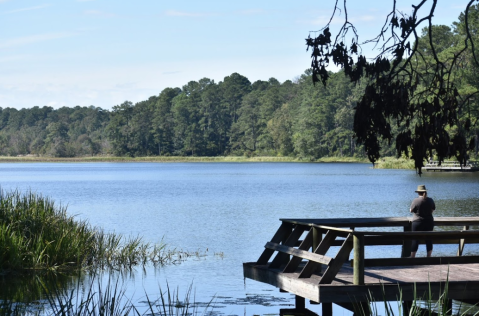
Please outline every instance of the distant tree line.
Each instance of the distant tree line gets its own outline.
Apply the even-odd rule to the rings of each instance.
[[[327,156],[365,157],[371,154],[365,150],[365,145],[377,147],[381,156],[393,156],[408,149],[401,142],[397,142],[394,135],[406,135],[407,130],[424,124],[421,117],[428,108],[419,109],[421,115],[402,121],[394,116],[386,117],[381,114],[398,100],[391,99],[389,103],[373,102],[368,116],[382,115],[366,131],[387,130],[391,137],[378,137],[372,134],[363,139],[362,145],[358,145],[354,126],[369,121],[364,119],[364,112],[359,117],[355,107],[366,102],[364,98],[365,82],[359,80],[353,83],[343,70],[336,73],[327,73],[328,85],[313,84],[313,70],[307,70],[304,74],[291,81],[280,82],[274,78],[252,82],[236,72],[217,83],[207,78],[189,82],[181,88],[166,88],[158,95],[134,104],[129,100],[108,110],[92,106],[54,109],[46,106],[27,109],[0,108],[0,155],[14,156],[21,155],[34,155],[60,157],[71,157],[104,155],[127,156],[184,156],[261,155],[288,156],[306,159],[315,159]],[[433,37],[426,28],[417,42],[422,58],[415,61],[418,69],[424,68],[424,80],[428,80],[428,61],[436,56],[446,63],[461,46],[464,35],[462,18],[451,28],[447,26],[432,26]],[[453,125],[446,127],[454,146],[454,133],[466,133],[465,138],[472,140],[468,147],[471,153],[477,155],[479,144],[479,98],[467,97],[467,106],[454,113],[467,129]],[[475,95],[479,89],[479,69],[467,59],[472,56],[464,56],[460,65],[451,70],[457,93],[466,96]],[[432,39],[436,45],[433,53],[428,45]],[[479,16],[476,6],[474,13]],[[474,36],[479,34],[474,28]]]
[[[324,87],[313,86],[309,70],[295,80],[282,83],[273,78],[252,83],[244,76],[234,73],[218,83],[206,78],[188,83],[181,88],[166,88],[158,95],[134,104],[128,101],[113,107],[111,111],[92,106],[54,109],[46,106],[27,109],[0,108],[0,156],[34,155],[60,157],[72,157],[92,155],[143,156],[173,155],[182,156],[257,155],[293,156],[316,159],[325,156],[363,156],[362,150],[356,146],[352,132],[356,87],[349,83],[342,73],[332,74],[334,84]]]

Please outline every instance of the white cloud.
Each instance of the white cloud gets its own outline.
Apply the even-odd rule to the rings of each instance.
[[[58,39],[69,37],[75,35],[71,33],[62,32],[64,33],[56,33],[42,34],[24,37],[20,37],[12,39],[6,40],[0,42],[0,49],[10,48],[20,46],[41,42]]]
[[[50,5],[52,4],[42,4],[44,5],[40,5],[31,7],[23,8],[8,11],[4,12],[8,14],[21,12],[28,11],[41,9],[52,6]]]

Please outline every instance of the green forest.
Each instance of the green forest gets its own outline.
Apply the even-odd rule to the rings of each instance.
[[[364,91],[364,83],[353,83],[341,72],[329,73],[328,85],[313,84],[312,71],[308,69],[296,78],[281,83],[274,78],[252,82],[246,77],[238,73],[234,73],[217,82],[207,78],[189,82],[180,88],[166,88],[157,95],[135,104],[128,100],[108,110],[93,106],[87,107],[65,107],[57,109],[48,106],[17,109],[7,107],[0,109],[0,156],[20,156],[29,155],[53,157],[116,156],[134,157],[155,156],[281,156],[312,160],[324,157],[366,157],[364,147],[357,145],[353,128],[356,104]],[[445,63],[462,47],[464,34],[464,22],[460,16],[458,21],[451,26],[437,25],[433,27],[435,54]],[[464,55],[455,70],[455,84],[460,94],[467,96],[479,92],[479,69]],[[472,157],[477,157],[479,146],[479,98],[468,98],[468,104],[460,114],[462,119],[470,122],[469,138],[476,141],[470,153]],[[428,58],[432,59],[432,53],[424,42],[429,40],[424,29],[418,43],[422,58],[416,62],[427,74]],[[397,152],[395,141],[384,141],[381,145],[381,156],[395,156]],[[474,37],[479,37],[478,6],[474,6]],[[454,139],[455,129],[452,125],[450,139]],[[386,122],[393,127],[395,122]],[[399,127],[393,133],[400,133]]]

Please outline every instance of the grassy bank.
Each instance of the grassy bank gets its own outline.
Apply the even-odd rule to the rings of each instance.
[[[366,162],[368,160],[351,157],[326,157],[318,159],[287,157],[263,156],[248,157],[244,156],[229,156],[207,157],[194,157],[172,156],[131,157],[100,156],[84,157],[62,158],[49,157],[31,156],[22,156],[16,157],[4,156],[0,156],[0,162],[166,162],[164,163],[171,162]]]
[[[168,263],[188,256],[188,254],[179,251],[167,249],[166,245],[162,243],[153,245],[142,241],[140,237],[126,238],[122,235],[107,233],[100,229],[92,226],[86,221],[78,220],[67,214],[66,207],[55,205],[53,201],[40,195],[32,193],[8,192],[0,191],[0,246],[0,268],[3,275],[12,272],[72,270],[113,268],[119,269],[147,263],[160,264]]]

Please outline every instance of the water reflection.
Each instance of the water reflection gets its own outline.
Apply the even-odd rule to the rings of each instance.
[[[0,298],[4,300],[10,300],[16,302],[24,302],[41,301],[45,299],[46,290],[58,288],[61,289],[69,289],[80,282],[85,279],[85,276],[79,275],[68,275],[52,273],[26,273],[28,274],[16,275],[4,275],[0,277]]]

